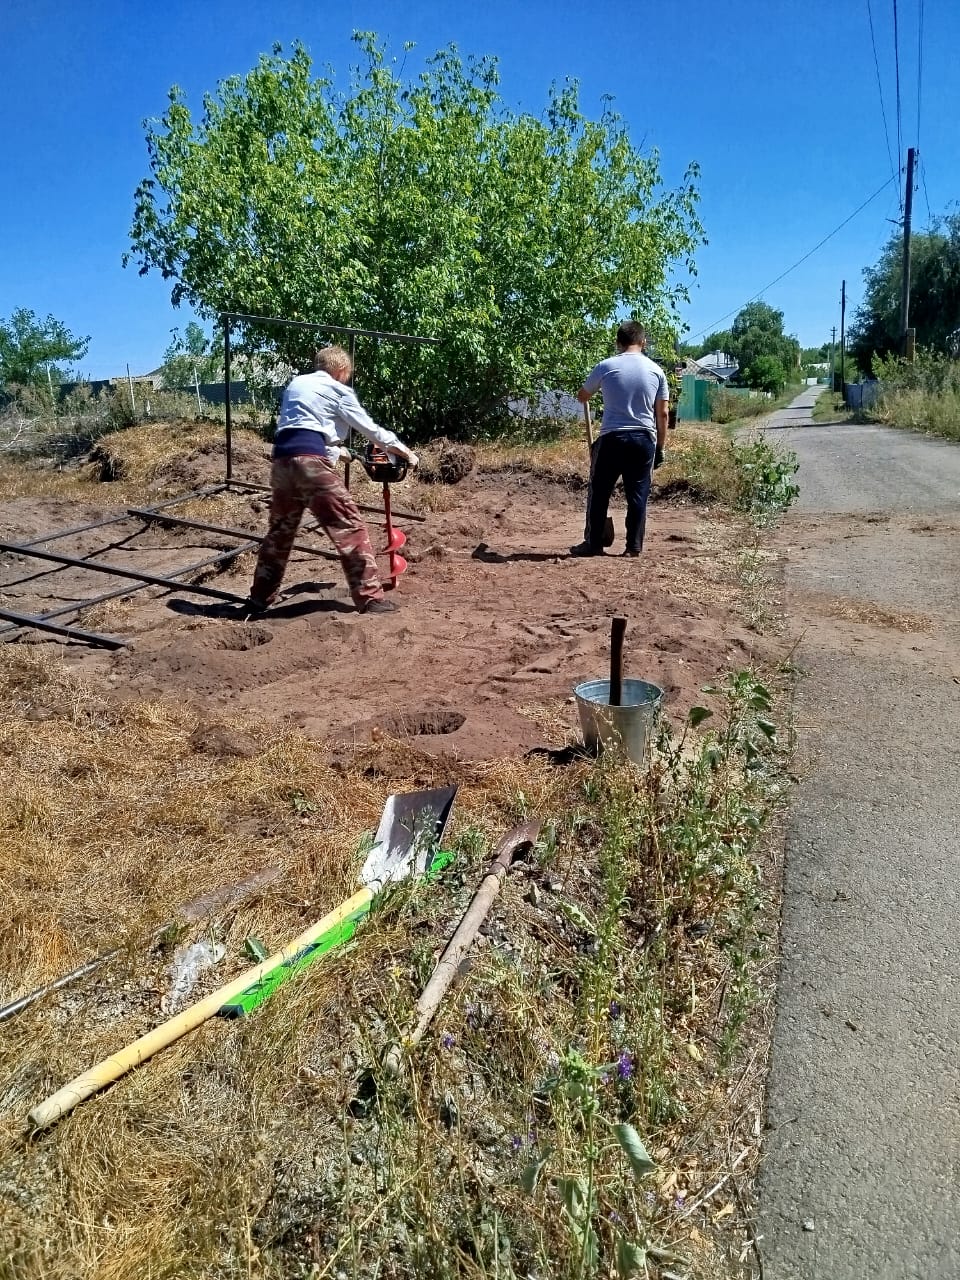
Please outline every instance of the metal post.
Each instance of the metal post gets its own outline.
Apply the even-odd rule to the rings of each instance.
[[[223,321],[224,329],[224,367],[225,389],[225,421],[226,443],[226,482],[230,482],[232,478],[232,418],[231,385],[230,319],[228,315],[224,315]]]
[[[840,347],[841,389],[844,398],[846,404],[845,391],[845,307],[846,303],[845,286],[845,280],[842,281],[841,302],[841,324]]]
[[[911,279],[911,238],[912,208],[914,181],[914,171],[916,152],[915,148],[909,148],[907,156],[907,171],[904,208],[901,305],[900,312],[900,336],[902,353],[906,355],[907,333],[909,322],[909,314]]]
[[[126,366],[131,402],[131,407],[133,415],[136,416],[136,406],[132,378],[130,373],[129,362]]]
[[[196,364],[194,367],[195,387],[198,411],[198,417],[202,416],[201,398],[200,395],[198,374]]]
[[[351,333],[349,337],[349,352],[351,364],[350,386],[355,388],[355,361],[356,335]],[[351,473],[351,464],[349,460],[345,463],[344,474],[344,481],[346,489],[350,491]],[[346,442],[346,447],[352,450],[352,428],[348,430]]]

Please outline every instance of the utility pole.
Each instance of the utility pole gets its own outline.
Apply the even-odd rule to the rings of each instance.
[[[908,349],[909,343],[908,336],[911,277],[911,229],[916,149],[911,147],[907,154],[907,170],[904,209],[902,269],[902,288],[900,318],[900,337],[904,355],[909,355]]]
[[[843,392],[845,377],[845,307],[846,303],[845,288],[845,280],[843,280],[841,294],[841,316],[840,339],[840,360],[841,382],[841,392]]]

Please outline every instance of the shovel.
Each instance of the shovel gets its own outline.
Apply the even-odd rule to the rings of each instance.
[[[591,412],[589,403],[584,403],[583,408],[589,458],[592,472],[594,438]],[[615,540],[615,527],[612,517],[608,516],[605,522],[603,540],[604,548],[612,546]]]
[[[457,788],[449,788],[389,797],[372,848],[360,874],[361,888],[355,894],[262,963],[177,1014],[79,1076],[31,1110],[27,1119],[34,1130],[44,1129],[71,1111],[74,1107],[201,1024],[239,998],[256,989],[270,974],[284,966],[296,973],[308,948],[322,947],[321,955],[343,938],[322,945],[325,938],[352,925],[369,912],[373,899],[385,886],[427,869],[428,861],[446,826]],[[255,1003],[260,1003],[279,984],[274,983]]]

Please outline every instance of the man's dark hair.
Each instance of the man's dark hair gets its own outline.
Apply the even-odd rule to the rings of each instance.
[[[635,345],[641,345],[646,341],[647,335],[644,325],[634,320],[622,322],[617,331],[616,342],[618,348],[625,349]]]

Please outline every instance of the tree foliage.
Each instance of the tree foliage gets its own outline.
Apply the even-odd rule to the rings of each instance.
[[[296,44],[288,58],[278,45],[247,74],[222,81],[195,121],[179,88],[171,89],[165,115],[146,126],[150,174],[137,189],[129,258],[173,281],[172,302],[187,301],[207,319],[225,310],[437,337],[439,346],[365,345],[358,349],[358,386],[384,420],[407,431],[465,431],[502,420],[509,396],[578,385],[586,367],[609,351],[612,321],[626,313],[640,315],[656,333],[676,327],[676,305],[687,296],[676,270],[694,271],[693,254],[702,239],[694,165],[676,190],[663,189],[657,153],[643,155],[631,144],[624,121],[608,107],[598,122],[581,113],[575,83],[552,89],[542,117],[511,113],[500,100],[495,59],[462,60],[453,46],[434,55],[416,80],[404,81],[373,34],[356,34],[365,65],[353,71],[347,92],[336,91],[331,75],[315,78],[306,49]],[[302,362],[309,340],[302,332],[247,326],[246,340],[269,345],[293,364]]]
[[[800,350],[798,340],[783,333],[783,312],[761,301],[755,301],[746,305],[735,317],[730,333],[730,352],[736,359],[740,368],[740,379],[750,385],[760,386],[771,381],[773,368],[771,360],[779,365],[781,374],[779,387],[766,389],[779,389],[785,384],[791,371],[797,367]]]
[[[928,231],[914,234],[911,241],[911,290],[909,324],[916,329],[916,344],[948,355],[954,350],[960,337],[960,212],[933,221]],[[848,346],[863,371],[870,371],[873,356],[900,352],[900,312],[902,285],[902,236],[895,232],[887,243],[878,262],[864,271],[866,290],[864,299],[855,314],[848,336]]]
[[[220,373],[221,363],[218,354],[213,351],[213,346],[200,325],[193,321],[187,324],[183,333],[176,329],[171,330],[171,341],[164,353],[162,369],[164,386],[168,388],[183,388],[193,386],[195,381],[202,382],[212,381]]]
[[[31,310],[19,308],[13,311],[9,321],[0,321],[0,385],[47,385],[48,378],[58,383],[69,379],[70,371],[60,362],[81,360],[85,355],[91,338],[75,336],[64,323],[49,314],[42,320]]]

